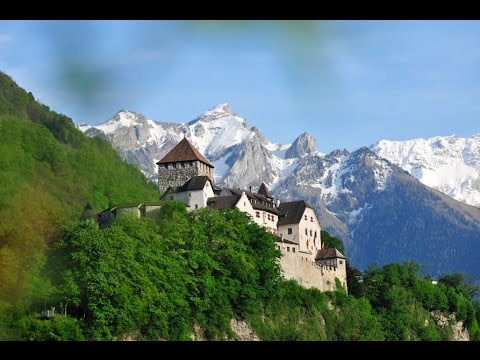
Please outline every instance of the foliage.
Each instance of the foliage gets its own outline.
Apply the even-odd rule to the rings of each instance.
[[[0,279],[0,301],[18,305],[26,297],[26,290],[45,260],[45,252],[61,226],[82,216],[88,217],[113,203],[152,200],[158,197],[157,189],[133,166],[124,163],[106,141],[87,137],[80,132],[69,118],[51,111],[48,107],[35,101],[32,95],[20,88],[7,76],[0,72]]]
[[[324,245],[325,243],[325,248],[335,248],[341,252],[343,254],[345,254],[345,251],[343,243],[340,239],[331,235],[326,231],[322,229],[321,234],[321,240]]]

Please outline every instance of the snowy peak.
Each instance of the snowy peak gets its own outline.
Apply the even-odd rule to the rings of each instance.
[[[227,120],[236,121],[241,121],[246,122],[244,119],[232,113],[231,106],[227,103],[223,103],[217,105],[206,111],[201,115],[194,120],[188,123],[188,125],[192,125],[199,121],[205,122],[209,122],[224,118]]]
[[[196,119],[186,124],[160,122],[148,119],[138,113],[128,110],[121,110],[115,116],[99,126],[91,126],[84,124],[77,127],[90,136],[99,136],[108,140],[126,161],[136,164],[144,174],[153,180],[157,179],[157,163],[184,135],[215,167],[215,180],[220,186],[225,180],[237,185],[244,181],[246,168],[255,162],[260,173],[258,179],[266,182],[268,186],[273,186],[280,178],[293,169],[298,159],[295,158],[284,160],[284,152],[291,144],[276,144],[266,139],[257,128],[251,127],[245,119],[238,115],[233,113],[230,104],[222,103],[208,110]]]
[[[144,125],[147,120],[143,115],[127,110],[120,110],[114,117],[108,120],[104,123],[96,127],[97,129],[102,131],[106,134],[112,133],[118,130],[123,127],[129,127],[133,126]]]
[[[396,141],[382,140],[371,146],[371,150],[381,157],[385,158],[404,169],[424,184],[434,188],[458,200],[474,206],[480,206],[480,134],[471,137],[463,138],[453,135],[443,137],[439,136],[427,139],[422,138],[405,141]]]
[[[232,114],[231,107],[228,103],[223,103],[217,105],[205,112],[205,115],[220,114],[230,115]]]

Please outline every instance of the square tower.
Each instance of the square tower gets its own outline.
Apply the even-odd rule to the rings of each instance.
[[[194,176],[207,176],[213,184],[213,171],[214,167],[185,137],[168,153],[159,161],[157,163],[158,167],[160,196],[164,194],[168,187],[177,187],[182,185]]]

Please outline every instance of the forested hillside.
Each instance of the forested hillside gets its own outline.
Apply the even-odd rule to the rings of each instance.
[[[101,231],[93,220],[79,221],[66,227],[52,246],[46,265],[31,290],[31,297],[7,319],[2,337],[30,340],[111,340],[127,338],[141,340],[188,340],[193,338],[214,339],[236,338],[230,325],[232,318],[246,322],[262,340],[448,340],[454,337],[453,325],[460,321],[466,326],[472,339],[479,339],[478,319],[479,315],[478,303],[472,305],[471,298],[478,288],[468,284],[462,276],[445,276],[437,286],[419,274],[416,263],[391,264],[381,268],[373,266],[364,274],[362,283],[349,276],[350,295],[337,283],[338,291],[328,292],[302,288],[294,281],[286,281],[280,275],[278,260],[280,253],[276,248],[274,236],[252,222],[246,214],[236,210],[219,210],[206,208],[188,212],[182,202],[171,201],[164,204],[160,216],[155,221],[127,216],[120,217],[109,227]],[[41,320],[36,315],[41,310],[54,308],[57,314],[53,320]],[[339,243],[338,239],[328,237],[329,243]],[[442,317],[447,320],[442,325],[437,320]]]
[[[156,187],[147,181],[137,169],[121,160],[108,142],[84,136],[66,116],[54,112],[34,99],[33,95],[20,88],[6,74],[0,73],[0,296],[0,307],[8,307],[21,299],[28,281],[36,272],[44,259],[45,250],[61,226],[81,217],[83,212],[91,214],[114,203],[157,199]]]

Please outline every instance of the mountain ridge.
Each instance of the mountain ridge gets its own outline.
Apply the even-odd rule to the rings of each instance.
[[[450,198],[425,185],[387,156],[379,156],[377,148],[364,146],[354,151],[336,150],[324,155],[316,150],[315,139],[308,133],[301,134],[290,144],[275,143],[264,137],[259,129],[250,125],[244,118],[233,113],[230,104],[218,104],[187,124],[169,124],[133,117],[128,127],[110,133],[89,128],[87,132],[101,131],[101,135],[109,140],[125,160],[135,163],[152,178],[156,178],[156,167],[152,167],[152,158],[157,161],[163,156],[184,136],[215,166],[215,182],[220,186],[247,188],[251,185],[254,189],[265,181],[275,196],[283,201],[295,199],[304,199],[313,205],[323,227],[330,232],[344,240],[348,256],[354,264],[362,267],[371,262],[383,263],[411,257],[421,262],[435,274],[454,268],[463,271],[480,274],[480,266],[469,261],[455,258],[456,253],[465,257],[480,246],[480,230],[476,224],[480,218],[480,210]],[[432,269],[433,256],[447,257],[442,263]],[[455,237],[459,250],[455,251],[446,239]],[[415,242],[416,253],[406,249],[411,238]],[[386,250],[385,244],[396,250],[392,253]],[[422,233],[422,241],[417,233]],[[456,232],[466,233],[458,236]],[[127,142],[130,147],[121,144]]]

